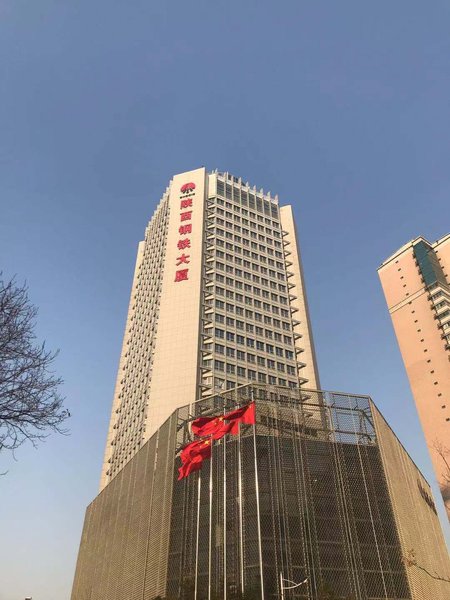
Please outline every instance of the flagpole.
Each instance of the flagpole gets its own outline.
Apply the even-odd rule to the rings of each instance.
[[[245,591],[244,580],[244,567],[243,544],[243,518],[242,495],[242,469],[241,446],[241,434],[240,425],[239,423],[238,440],[238,483],[239,505],[239,532],[240,554],[240,569],[241,591],[242,595]]]
[[[227,503],[226,488],[226,449],[225,436],[221,441],[223,448],[223,599],[226,600],[227,596],[226,574],[227,572],[227,541],[226,518]]]
[[[210,468],[209,491],[209,551],[208,564],[209,562],[208,571],[208,600],[211,600],[211,588],[212,576],[211,572],[212,566],[212,504],[213,482],[213,455],[211,455],[210,462]]]
[[[256,433],[256,418],[253,427],[253,434],[254,456],[255,484],[256,491],[257,511],[258,544],[259,555],[260,569],[261,598],[263,600],[264,600],[264,588],[263,565],[262,551],[261,530],[260,508],[259,487],[257,456]],[[254,401],[253,392],[253,386],[251,389],[251,396],[252,402]]]
[[[201,471],[200,469],[198,479],[198,488],[197,511],[197,518],[196,541],[196,553],[195,576],[195,582],[194,599],[197,600],[198,586],[198,569],[199,547],[199,533],[200,511],[200,506],[201,484]]]

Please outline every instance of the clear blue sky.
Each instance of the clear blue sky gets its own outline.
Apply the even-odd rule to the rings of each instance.
[[[29,282],[32,301],[40,307],[39,332],[51,347],[62,349],[56,366],[65,380],[66,403],[72,413],[70,437],[51,436],[37,451],[26,445],[17,452],[17,463],[4,454],[0,456],[0,471],[10,470],[0,481],[0,600],[20,600],[31,594],[34,600],[69,599],[85,507],[96,495],[137,244],[170,175],[203,165],[230,171],[280,196],[280,202],[295,205],[323,388],[371,394],[416,462],[431,480],[432,471],[376,271],[381,261],[405,242],[421,233],[432,241],[450,231],[449,111],[450,7],[447,1],[381,0],[377,2],[229,1],[5,0],[0,1],[0,268]]]

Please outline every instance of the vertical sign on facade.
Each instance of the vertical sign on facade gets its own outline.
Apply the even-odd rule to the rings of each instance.
[[[180,236],[189,236],[192,232],[192,224],[193,202],[195,194],[195,183],[190,182],[181,186],[180,207],[180,221],[179,232]],[[190,261],[190,254],[183,252],[191,247],[191,241],[189,237],[180,237],[177,244],[177,248],[181,253],[176,259],[176,267],[183,267],[175,271],[175,282],[181,282],[189,279],[189,267],[184,267],[184,265],[189,265]]]

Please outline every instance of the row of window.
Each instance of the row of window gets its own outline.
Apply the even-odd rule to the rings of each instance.
[[[264,331],[262,327],[254,325],[250,323],[244,323],[244,321],[230,317],[226,317],[219,313],[215,313],[215,321],[221,324],[225,324],[230,327],[236,327],[236,329],[245,330],[251,333],[255,332],[259,335],[264,335]],[[273,325],[274,327],[281,328],[286,331],[290,331],[290,323],[264,315],[264,323],[267,325]],[[272,330],[266,330],[266,337],[272,337]]]
[[[225,339],[229,342],[235,343],[262,351],[279,356],[284,356],[290,360],[294,360],[294,353],[292,350],[284,349],[278,346],[257,340],[227,331],[228,332],[216,327],[214,331],[216,339]],[[287,345],[292,345],[292,341],[290,337],[285,336],[283,340]],[[285,341],[289,339],[289,342]]]
[[[244,355],[244,358],[240,359],[233,348],[227,348],[226,354],[228,358],[236,358],[247,363],[256,364],[261,367],[267,368],[273,370],[277,370],[284,373],[295,376],[296,374],[296,370],[295,366],[287,365],[283,362],[279,362],[272,359],[268,359],[247,352],[237,351],[237,354]],[[224,370],[228,373],[235,373],[236,365],[216,359],[214,362],[214,369],[222,371]],[[203,361],[203,366],[207,368],[212,368],[212,359]],[[225,348],[222,345],[220,353],[216,347],[216,352],[220,354],[224,353]],[[241,367],[238,365],[238,372]],[[221,346],[217,344],[216,346]]]
[[[224,237],[227,239],[232,239],[236,242],[247,246],[251,246],[251,240],[247,238],[236,235],[229,231],[226,231],[218,227],[212,228],[207,233],[215,233],[219,236]],[[264,242],[270,246],[274,246],[278,248],[282,248],[281,242],[276,240],[274,242],[272,239],[261,234],[257,234],[254,232],[250,231],[250,238],[257,240],[260,242]]]
[[[237,277],[243,278],[248,280],[252,280],[257,283],[260,283],[260,276],[252,275],[249,271],[244,271],[241,269],[228,264],[225,264],[218,261],[216,264],[216,268],[221,271],[224,271],[229,274],[233,274]],[[275,270],[266,268],[253,263],[251,266],[252,270],[259,272],[265,275],[269,275],[270,277],[284,281],[285,277],[284,273],[276,272]],[[248,267],[250,269],[250,262]]]
[[[245,316],[246,318],[253,319],[256,321],[262,322],[263,316],[262,314],[248,309],[243,308],[233,304],[228,303],[216,298],[215,303],[216,308],[223,310],[227,312],[235,313],[239,316]],[[263,302],[264,308],[267,310],[280,315],[285,318],[289,318],[290,314],[288,309],[281,308]],[[283,304],[287,304],[287,298],[280,297],[276,294],[271,293],[270,299],[275,302],[280,302]],[[269,293],[262,289],[263,297],[269,298]],[[250,288],[248,291],[252,291],[251,285]],[[268,296],[264,296],[266,292]]]
[[[265,330],[265,334],[264,336],[259,327],[255,328],[255,333],[261,337],[264,337],[270,340],[274,340],[276,342],[291,346],[293,345],[292,339],[290,336],[282,335],[277,332],[270,332],[270,330]],[[242,336],[231,331],[227,331],[225,337],[225,338],[218,336],[222,339],[226,339],[230,342],[236,342],[245,345],[242,341]],[[259,350],[264,351],[264,342],[256,339],[256,348]],[[247,332],[249,333],[253,333],[249,328]],[[208,333],[208,330],[205,330],[205,333]]]
[[[280,308],[271,306],[269,303],[260,301],[260,300],[246,296],[238,292],[234,292],[230,289],[226,289],[220,286],[215,286],[216,295],[224,296],[228,299],[233,299],[237,302],[258,308],[264,308],[264,310],[270,311],[275,314],[279,314],[276,309],[280,310]],[[226,283],[227,286],[232,287],[233,285],[238,289],[243,289],[241,282],[234,281],[230,278],[226,278],[222,281],[221,276],[216,275],[216,280],[221,283]],[[271,289],[286,292],[285,286],[271,282]],[[250,291],[257,296],[261,296],[264,291],[254,286],[245,291]]]
[[[224,247],[228,250],[232,251],[236,254],[242,254],[245,256],[249,256],[254,253],[250,253],[246,248],[242,248],[239,246],[235,246],[229,242],[225,242],[222,238],[217,238],[215,244],[220,247]],[[251,242],[250,245],[253,250],[258,250],[266,253],[270,256],[275,256],[278,258],[283,258],[283,253],[278,250],[274,250],[261,244],[256,244],[255,242]],[[258,259],[262,262],[263,257],[261,255]],[[248,239],[243,244],[248,246]]]
[[[274,218],[278,218],[278,206],[268,200],[260,198],[250,191],[233,186],[233,187],[228,184],[224,185],[224,182],[217,180],[217,193],[219,196],[223,196],[229,200],[233,198],[234,202],[239,203],[243,206],[248,206],[249,208],[270,216]],[[217,197],[217,203],[231,208],[231,203],[225,202]]]
[[[208,208],[212,208],[216,207],[216,211],[220,214],[225,214],[226,217],[231,218],[231,211],[236,214],[233,215],[233,219],[236,219],[236,215],[243,215],[243,217],[250,217],[257,220],[260,223],[264,223],[278,229],[280,227],[280,223],[278,219],[278,215],[269,215],[273,217],[273,221],[267,216],[261,215],[254,211],[250,211],[245,208],[241,208],[240,204],[233,204],[230,202],[225,202],[220,198],[208,198]],[[218,207],[223,205],[224,209],[218,208]],[[251,222],[250,223],[250,227],[252,227]]]
[[[280,226],[279,222],[271,222],[270,219],[266,219],[260,218],[260,224],[245,217],[259,218],[262,215],[252,214],[248,215],[248,211],[245,211],[246,214],[242,217],[238,214],[234,214],[220,208],[216,208],[214,212],[218,215],[217,219],[222,221],[222,225],[224,221],[223,216],[227,222],[231,222],[238,223],[260,232],[264,232],[275,237],[280,238],[281,234],[279,230]],[[239,206],[235,206],[235,212],[240,214],[241,210],[236,210]],[[267,225],[271,225],[271,227],[267,227]],[[265,226],[261,223],[265,223]]]
[[[238,265],[242,265],[247,268],[251,268],[252,264],[251,262],[246,260],[238,257],[229,253],[226,253],[220,250],[216,250],[216,258],[223,259],[229,263],[234,261],[234,263]],[[252,258],[270,266],[275,267],[282,270],[285,269],[283,263],[270,258],[268,260],[265,256],[261,256],[257,253],[247,251],[247,255]],[[253,264],[254,270],[259,270],[258,265]]]
[[[257,372],[251,369],[242,370],[247,373],[241,376],[244,378],[253,381],[258,381],[258,383],[267,384],[276,386],[289,387],[293,389],[298,388],[298,382],[275,376]],[[225,380],[216,377],[214,385],[215,389],[224,389],[222,388],[231,389],[237,387],[238,383],[235,381],[229,379]],[[240,378],[241,375],[237,374]]]
[[[239,281],[234,281],[230,278],[226,278],[220,274],[216,274],[216,282],[221,283],[226,283],[227,285],[234,286],[236,289],[251,293],[266,299],[270,299],[274,302],[278,302],[284,305],[288,305],[288,301],[287,297],[281,295],[279,296],[273,292],[253,286],[247,283],[243,283]],[[230,290],[226,290],[226,297],[231,299],[236,296],[238,301],[243,302],[241,294],[237,292],[235,293]],[[255,307],[260,307],[263,303],[265,310],[270,310],[270,304],[254,299],[254,303]],[[279,284],[276,289],[286,292],[285,287]],[[275,286],[270,286],[274,289],[275,289]],[[265,307],[269,305],[269,309]],[[250,303],[246,301],[247,304]]]
[[[235,216],[233,221],[224,219],[219,216],[215,217],[215,222],[217,225],[232,229],[237,233],[240,233],[257,240],[257,232],[260,234],[266,234],[278,239],[281,239],[281,234],[280,232],[267,227],[250,222],[246,219],[242,219],[242,225],[236,223],[241,223],[241,219]],[[212,217],[210,217],[212,224]],[[245,224],[245,227],[241,226]]]

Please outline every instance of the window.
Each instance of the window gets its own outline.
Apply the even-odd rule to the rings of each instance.
[[[265,347],[265,346],[264,342],[258,341],[256,341],[256,346],[257,350],[264,351]]]
[[[290,365],[287,365],[286,368],[288,374],[290,375],[294,375],[296,374],[295,369],[296,368]]]
[[[224,323],[225,321],[225,317],[223,315],[216,313],[215,316],[215,321],[219,323]]]
[[[218,338],[223,338],[225,337],[225,333],[224,330],[217,328],[215,328],[215,336]]]
[[[271,354],[274,354],[274,346],[270,344],[266,344],[266,351]]]
[[[265,366],[266,362],[265,358],[258,356],[257,358],[257,362],[258,366]]]
[[[276,385],[277,383],[277,378],[271,375],[269,375],[268,380],[269,380],[269,384],[272,385]]]
[[[238,366],[237,369],[237,375],[240,377],[246,377],[246,369],[242,367]]]
[[[224,368],[225,364],[223,361],[215,360],[214,363],[215,369],[220,371],[224,371]]]
[[[261,383],[266,383],[266,374],[262,373],[258,373],[258,382]]]
[[[275,352],[276,350],[276,355],[279,356],[283,356],[283,349],[280,347],[276,347]]]
[[[226,368],[226,372],[229,374],[235,374],[235,365],[227,363]]]
[[[256,358],[254,354],[248,353],[247,354],[247,361],[251,363],[255,363],[256,362]]]
[[[255,340],[251,338],[247,338],[247,346],[249,347],[253,347],[251,348],[255,347]]]
[[[267,359],[267,365],[269,369],[271,369],[275,370],[275,361],[271,359]]]
[[[235,338],[235,334],[227,331],[226,336],[227,341],[234,342]]]
[[[230,347],[227,347],[226,352],[227,357],[234,358],[235,356],[235,349]]]
[[[277,362],[277,370],[283,372],[285,371],[285,365],[283,363]]]
[[[285,355],[287,359],[293,360],[294,358],[294,354],[293,352],[289,350],[285,350]]]
[[[236,328],[242,330],[244,330],[244,325],[245,325],[243,321],[237,319],[236,322]]]
[[[237,335],[236,338],[238,344],[245,345],[245,337],[240,335]]]
[[[241,351],[242,350],[237,350],[237,359],[240,360],[244,361],[246,360],[246,356],[245,352]]]
[[[250,369],[249,368],[247,372],[248,374],[248,379],[252,380],[256,380],[256,371]]]
[[[215,344],[215,352],[219,354],[224,354],[225,351],[225,347],[223,345],[219,344]]]

